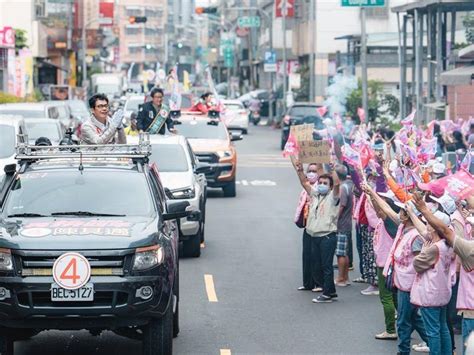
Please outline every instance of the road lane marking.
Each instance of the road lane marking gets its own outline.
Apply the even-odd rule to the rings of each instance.
[[[204,274],[206,290],[209,302],[218,302],[217,296],[216,294],[214,285],[213,276],[209,274]]]
[[[278,184],[274,181],[270,180],[254,180],[250,181],[246,180],[241,180],[243,181],[236,181],[236,184],[239,185],[256,187],[265,186],[275,186]]]
[[[242,180],[242,185],[247,186],[248,186],[248,184],[247,180]]]
[[[231,355],[231,350],[229,349],[220,349],[220,355]]]

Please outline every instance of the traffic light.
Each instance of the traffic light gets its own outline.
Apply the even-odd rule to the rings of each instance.
[[[141,23],[146,23],[147,21],[147,17],[145,16],[130,16],[129,18],[129,22],[130,24]]]
[[[216,14],[217,12],[217,7],[196,7],[195,9],[195,13],[198,14]]]

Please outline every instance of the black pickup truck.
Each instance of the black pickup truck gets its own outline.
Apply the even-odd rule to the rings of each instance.
[[[4,183],[0,188],[0,354],[13,353],[14,341],[30,337],[42,331],[51,329],[68,330],[88,329],[93,335],[98,335],[104,330],[111,330],[120,335],[143,340],[143,354],[172,354],[172,337],[179,333],[178,317],[179,307],[178,241],[176,219],[186,217],[188,202],[167,201],[157,170],[147,165],[147,156],[135,157],[136,151],[129,154],[100,154],[100,147],[92,150],[77,146],[71,152],[64,148],[56,153],[27,149],[17,157],[20,164],[6,166]]]

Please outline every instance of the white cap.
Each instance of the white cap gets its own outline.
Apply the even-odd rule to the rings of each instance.
[[[433,166],[433,173],[438,174],[444,174],[446,169],[446,166],[442,163],[435,163]]]
[[[448,194],[446,193],[441,196],[442,197],[437,198],[434,196],[429,197],[434,201],[438,202],[442,207],[446,213],[450,215],[454,213],[456,210],[456,204],[455,200]]]
[[[387,198],[391,200],[395,201],[397,200],[395,195],[392,190],[388,190],[387,192],[377,192],[378,194],[379,195],[385,198]]]
[[[437,162],[437,160],[433,159],[432,159],[428,161],[426,165],[428,167],[433,167]]]

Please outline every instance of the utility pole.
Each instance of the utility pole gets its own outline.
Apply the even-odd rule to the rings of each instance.
[[[286,108],[286,104],[287,98],[286,100],[287,90],[287,59],[286,50],[287,46],[286,39],[286,27],[287,5],[287,0],[281,0],[282,2],[282,17],[283,39],[283,56],[282,54],[283,60],[283,100],[285,110]]]
[[[365,115],[367,121],[369,117],[368,104],[368,86],[367,63],[367,47],[366,24],[366,8],[362,6],[361,9],[361,53],[362,87],[362,100],[363,108]]]

